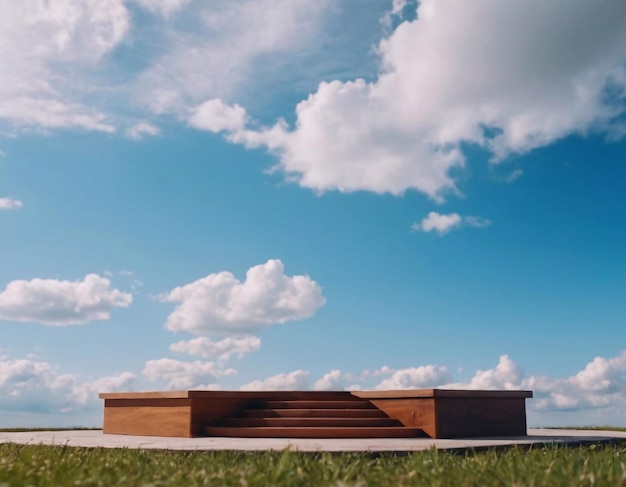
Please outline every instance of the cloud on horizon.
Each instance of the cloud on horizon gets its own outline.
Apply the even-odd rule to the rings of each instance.
[[[336,369],[325,374],[312,384],[312,374],[308,371],[300,369],[252,381],[240,386],[239,390],[310,390],[405,389],[434,387],[468,389],[533,390],[534,398],[527,401],[530,425],[566,425],[573,417],[590,425],[602,425],[613,421],[626,426],[623,412],[626,407],[626,349],[613,358],[596,357],[575,374],[568,377],[525,376],[522,367],[506,355],[502,355],[494,368],[476,371],[468,382],[454,382],[451,374],[445,366],[431,364],[398,369],[386,367],[375,370],[366,370],[357,375]],[[60,373],[54,364],[32,358],[20,359],[0,356],[0,411],[6,412],[41,413],[66,415],[102,406],[97,397],[98,392],[131,391],[143,387],[135,373],[125,372],[95,379]],[[238,371],[214,363],[201,361],[187,362],[169,359],[159,359],[146,362],[142,374],[145,379],[167,389],[220,389],[219,378],[235,376]]]
[[[32,358],[20,359],[5,357],[0,357],[0,411],[20,411],[33,413],[62,414],[74,413],[87,409],[95,409],[102,406],[98,398],[98,392],[113,392],[134,389],[136,375],[126,372],[93,380],[73,374],[67,374],[59,373],[57,366],[44,361],[40,361]]]

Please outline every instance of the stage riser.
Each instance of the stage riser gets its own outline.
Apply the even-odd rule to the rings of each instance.
[[[352,392],[272,391],[266,392],[194,391],[140,393],[106,393],[99,396],[105,400],[103,431],[109,434],[185,437],[208,436],[306,438],[366,438],[427,436],[433,438],[455,438],[489,436],[526,436],[526,418],[525,399],[533,396],[531,391],[471,391],[422,389],[406,391],[364,391]]]

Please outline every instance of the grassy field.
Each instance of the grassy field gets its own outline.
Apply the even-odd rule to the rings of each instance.
[[[17,486],[249,486],[401,486],[405,485],[432,486],[626,486],[626,442],[610,445],[597,445],[575,448],[542,447],[528,450],[516,449],[459,454],[434,450],[404,456],[394,455],[373,456],[365,453],[344,454],[281,452],[183,452],[113,449],[96,449],[5,444],[0,446],[0,487]]]

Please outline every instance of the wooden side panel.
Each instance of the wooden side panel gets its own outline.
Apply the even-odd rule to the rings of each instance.
[[[437,413],[434,399],[432,398],[409,398],[387,399],[372,399],[370,402],[376,407],[381,410],[391,418],[399,420],[405,427],[419,428],[423,430],[429,437],[434,438],[438,437],[437,424]]]
[[[192,398],[191,401],[191,430],[192,436],[204,436],[206,427],[215,424],[223,419],[234,416],[245,407],[247,401],[242,399],[229,399],[227,398],[213,399]]]
[[[524,398],[437,398],[437,406],[439,423],[438,438],[453,438],[499,436],[525,436],[527,432],[525,404]]]
[[[150,436],[181,437],[191,437],[191,401],[186,399],[121,400],[107,399],[105,401],[103,431],[106,434],[116,434]]]

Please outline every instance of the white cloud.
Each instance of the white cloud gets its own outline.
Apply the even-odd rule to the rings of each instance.
[[[102,406],[98,398],[98,392],[109,392],[123,390],[130,390],[134,387],[135,375],[127,372],[92,380],[71,374],[60,374],[56,366],[47,362],[34,360],[30,358],[22,359],[15,359],[7,357],[0,357],[0,411],[19,411],[53,413],[64,413]]]
[[[315,390],[326,391],[339,390],[343,390],[346,388],[345,384],[344,375],[340,370],[336,369],[331,371],[326,374],[315,383],[314,388]]]
[[[211,360],[216,360],[220,362],[227,362],[234,356],[240,358],[249,353],[260,349],[261,342],[260,338],[252,336],[245,336],[241,337],[228,337],[219,341],[213,341],[205,337],[200,337],[185,341],[180,341],[169,346],[171,351],[202,357]]]
[[[156,136],[160,134],[161,130],[157,127],[145,121],[141,121],[131,127],[127,129],[126,134],[127,137],[134,140],[142,140],[146,136]]]
[[[111,132],[115,129],[91,103],[82,103],[81,97],[90,93],[92,83],[86,83],[87,73],[122,41],[130,27],[130,18],[122,0],[60,0],[52,2],[43,2],[35,0],[25,0],[18,2],[0,2],[0,64],[3,68],[0,74],[0,120],[4,119],[17,126],[35,126],[47,128],[79,127],[84,129]]]
[[[411,230],[418,231],[429,232],[434,231],[440,235],[444,235],[454,229],[457,229],[463,226],[477,228],[484,228],[490,225],[491,221],[482,217],[472,216],[461,217],[458,213],[444,214],[440,214],[436,212],[431,212],[419,223],[412,223]]]
[[[72,392],[68,395],[68,399],[74,403],[83,405],[98,400],[98,394],[105,392],[125,392],[135,390],[137,377],[134,373],[124,372],[119,374],[111,376],[107,376],[91,381],[79,383],[73,387]]]
[[[196,128],[207,130],[216,133],[222,131],[235,131],[243,129],[248,119],[246,111],[239,105],[230,106],[225,104],[220,98],[209,100],[197,107],[189,121],[190,125]]]
[[[111,281],[96,274],[89,274],[81,281],[68,281],[36,278],[29,281],[23,280],[16,280],[9,283],[4,291],[0,292],[0,320],[35,323],[54,326],[63,326],[81,324],[94,320],[109,320],[112,308],[127,307],[132,303],[132,295],[110,287]]]
[[[250,268],[246,274],[246,280],[242,282],[236,279],[232,273],[226,271],[213,274],[159,296],[161,302],[173,302],[180,303],[167,319],[165,326],[172,331],[185,331],[197,334],[238,334],[251,332],[274,324],[307,318],[313,315],[325,302],[320,286],[308,276],[298,275],[290,277],[284,274],[284,266],[280,260],[269,260],[267,263]]]
[[[435,231],[440,234],[444,234],[448,232],[452,229],[461,225],[462,219],[460,215],[456,213],[452,213],[447,215],[443,215],[436,212],[431,212],[418,224],[414,223],[412,227],[413,230],[420,230],[426,232]]]
[[[308,390],[310,382],[310,373],[303,370],[298,370],[288,373],[283,373],[261,380],[255,380],[240,387],[240,390],[245,391],[274,390]]]
[[[4,197],[5,198],[0,198],[0,210],[17,210],[22,208],[23,206],[23,202],[12,198]]]
[[[415,367],[396,370],[387,378],[380,382],[376,387],[377,390],[388,390],[436,387],[451,381],[452,379],[445,366],[425,365],[426,366]]]
[[[147,361],[142,372],[150,381],[164,383],[167,389],[185,389],[194,388],[204,382],[212,380],[219,377],[235,375],[238,372],[231,368],[225,369],[212,362],[205,362],[201,361],[187,362],[164,358],[162,359]]]
[[[487,390],[502,389],[507,390],[520,389],[524,375],[520,367],[506,355],[502,355],[499,359],[497,366],[493,369],[485,370],[478,370],[475,375],[467,386],[467,388],[474,389],[483,389]]]
[[[552,411],[564,411],[586,413],[580,417],[594,418],[606,424],[607,418],[623,418],[623,411],[626,406],[626,351],[622,351],[618,356],[612,358],[596,357],[579,372],[572,376],[563,378],[534,375],[526,378],[520,366],[506,355],[501,356],[495,368],[486,370],[478,370],[468,383],[454,383],[444,384],[443,387],[450,388],[499,390],[532,390],[535,398],[529,402],[529,412],[539,421]],[[594,410],[603,411],[596,416]]]
[[[456,187],[452,170],[464,167],[463,143],[477,144],[491,152],[494,163],[513,153],[524,153],[567,136],[600,129],[612,134],[611,124],[624,112],[626,45],[626,4],[619,0],[596,3],[559,0],[530,6],[526,2],[422,0],[417,7],[417,20],[403,22],[379,46],[382,69],[376,81],[322,82],[314,93],[296,106],[296,125],[290,130],[282,120],[270,130],[243,130],[229,136],[230,140],[252,147],[265,146],[279,156],[278,168],[299,185],[318,191],[335,190],[349,192],[361,190],[397,194],[413,188],[437,199]],[[401,1],[393,3],[396,13],[406,5]],[[608,86],[615,97],[606,96]]]
[[[580,410],[598,408],[606,408],[613,410],[623,411],[626,406],[626,351],[622,351],[618,356],[611,358],[597,357],[587,364],[584,369],[572,376],[565,378],[552,378],[540,376],[533,376],[523,381],[523,385],[536,391],[536,408],[540,410],[547,410],[576,409]]]

